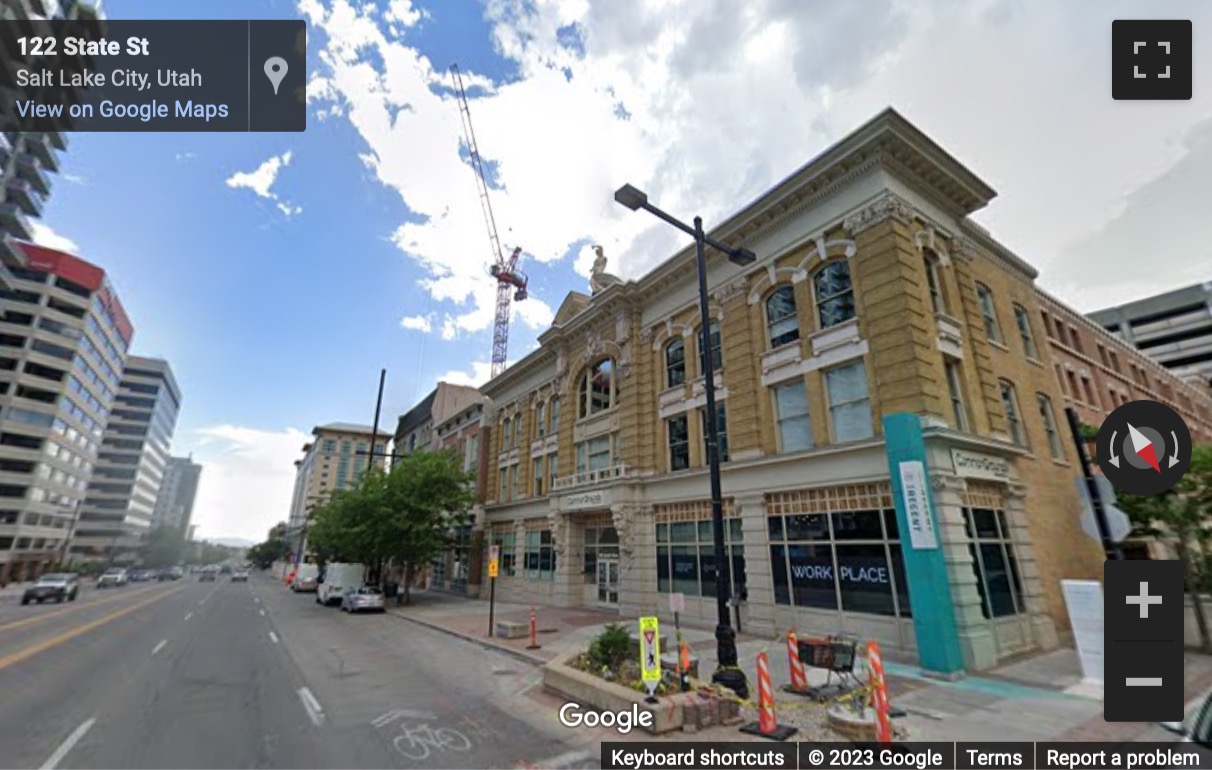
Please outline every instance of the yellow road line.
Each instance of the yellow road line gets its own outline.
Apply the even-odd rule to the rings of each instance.
[[[8,623],[0,624],[0,631],[26,626],[40,621],[83,609],[109,603],[134,596],[140,595],[159,588],[159,586],[150,586],[136,591],[124,592],[119,595],[82,603],[73,603],[66,607]]]
[[[181,587],[145,600],[86,623],[71,630],[46,639],[0,658],[0,670],[4,669],[66,642],[98,627],[181,591],[185,587]]]

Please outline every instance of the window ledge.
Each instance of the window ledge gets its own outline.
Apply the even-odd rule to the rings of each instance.
[[[1072,467],[1070,462],[1056,458],[1052,458],[1052,463],[1059,467],[1063,467],[1067,468]]]
[[[1008,346],[1001,342],[991,339],[987,338],[988,343],[993,347],[998,349],[1006,353],[1010,353],[1011,352]]]
[[[1042,361],[1035,357],[1027,356],[1026,359],[1030,364],[1044,369],[1045,365]]]

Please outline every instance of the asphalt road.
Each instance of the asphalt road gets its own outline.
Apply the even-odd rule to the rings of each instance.
[[[527,664],[388,615],[351,615],[315,604],[311,595],[294,595],[265,576],[248,583],[182,581],[86,592],[74,603],[22,606],[8,602],[0,610],[0,768],[439,768],[596,767],[597,743],[608,734],[563,728],[554,717],[559,704],[537,693],[539,673]]]

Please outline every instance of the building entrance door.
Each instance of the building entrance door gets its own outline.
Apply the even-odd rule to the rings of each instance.
[[[619,562],[618,558],[600,557],[597,563],[597,574],[598,600],[599,604],[613,606],[619,603]]]

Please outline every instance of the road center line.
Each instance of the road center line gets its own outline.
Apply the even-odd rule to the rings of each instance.
[[[0,658],[0,671],[33,656],[71,640],[120,617],[127,615],[153,603],[179,592],[183,588],[178,588],[158,595],[83,624],[63,633],[43,640]]]
[[[77,727],[55,751],[41,766],[41,770],[54,770],[58,765],[91,728],[97,719],[94,717],[87,720]]]
[[[167,640],[165,639],[156,644],[151,653],[154,657],[167,643]]]
[[[279,639],[275,632],[269,630],[269,636],[273,643],[279,643]]]
[[[22,627],[65,614],[87,608],[115,602],[155,590],[156,587],[149,587],[130,592],[124,592],[117,595],[74,604],[71,606],[40,614],[20,620],[0,624],[0,631]]]
[[[301,687],[298,692],[304,708],[313,724],[317,727],[321,726],[324,720],[324,713],[322,708],[314,696],[307,687]]]

